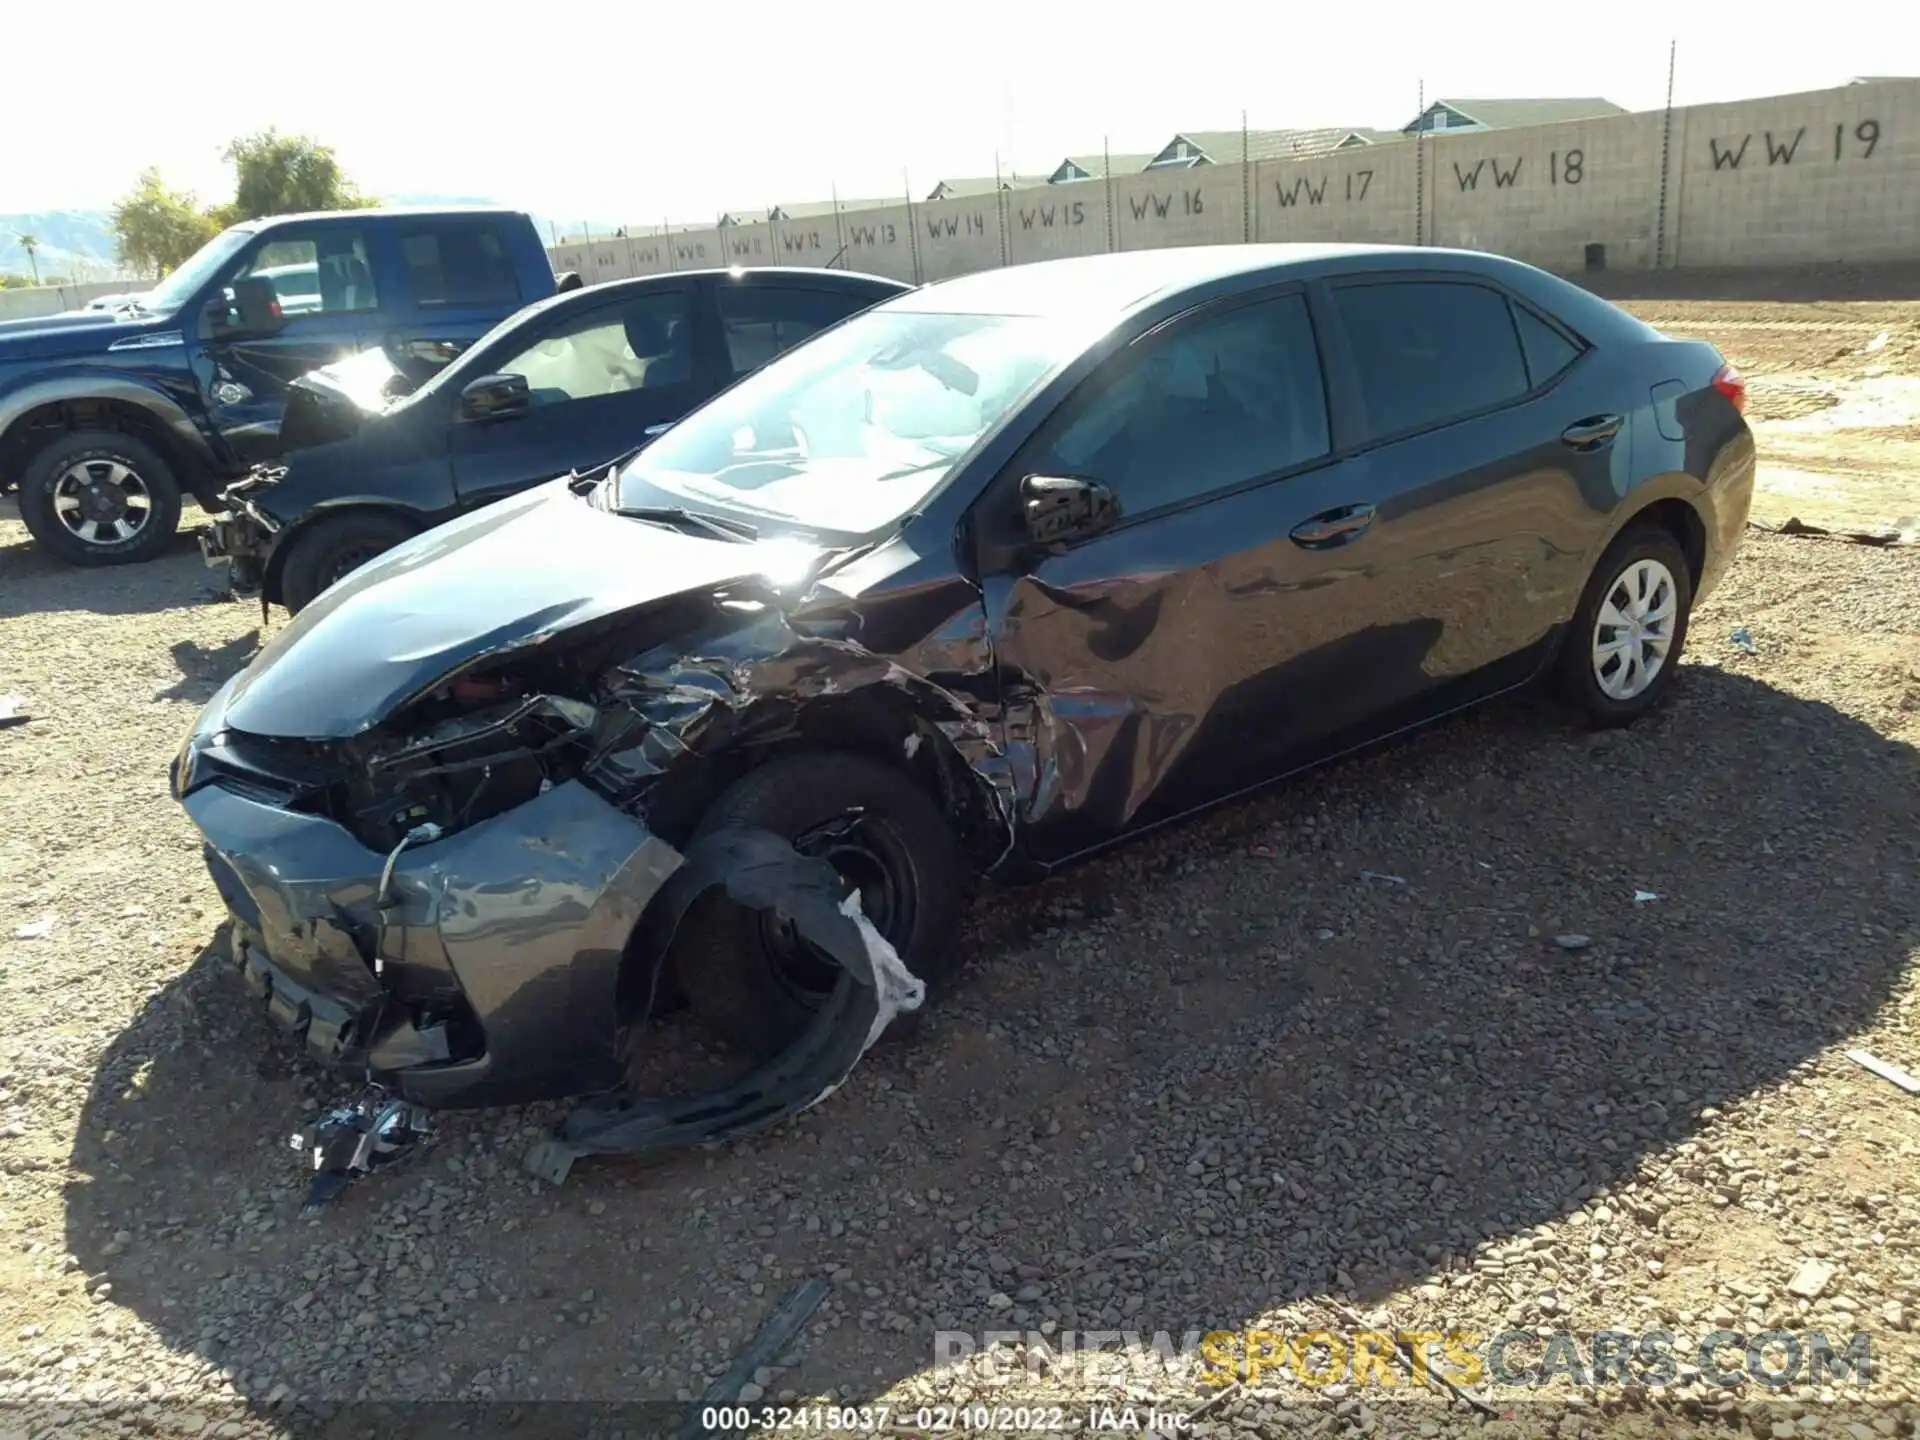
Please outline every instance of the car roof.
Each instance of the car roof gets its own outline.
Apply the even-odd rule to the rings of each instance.
[[[1110,314],[1116,318],[1174,294],[1240,278],[1281,279],[1289,271],[1320,271],[1339,261],[1411,261],[1448,268],[1495,268],[1515,264],[1491,255],[1426,247],[1368,244],[1275,243],[1222,245],[1116,252],[1032,262],[936,282],[890,304],[890,308],[937,312],[1019,315]]]
[[[800,267],[731,267],[667,272],[600,282],[552,295],[532,303],[513,317],[517,325],[554,311],[602,303],[626,293],[666,287],[692,278],[761,280],[786,278],[831,282],[834,287],[844,290],[868,289],[903,294],[913,289],[902,282],[861,272]]]
[[[862,286],[875,285],[904,293],[914,288],[910,283],[866,272],[816,267],[780,266],[735,266],[673,272],[665,274],[639,278],[643,280],[656,280],[693,277],[704,277],[720,280],[768,280],[790,278],[831,281],[836,283],[852,281]],[[607,282],[614,284],[637,282]]]
[[[446,205],[442,206],[402,206],[378,207],[358,210],[301,212],[259,217],[241,222],[233,228],[256,231],[293,223],[348,222],[367,219],[430,218],[460,219],[525,217],[525,212],[503,207]]]

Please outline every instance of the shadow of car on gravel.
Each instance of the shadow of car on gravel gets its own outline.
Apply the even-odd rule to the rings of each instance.
[[[168,649],[180,673],[179,679],[153,696],[155,700],[182,700],[203,706],[225,681],[247,665],[261,645],[260,626],[255,627],[217,646],[205,646],[191,640],[177,641]]]
[[[110,615],[135,615],[178,606],[233,602],[223,574],[205,566],[189,525],[184,525],[165,550],[151,560],[135,565],[92,567],[72,566],[50,555],[29,538],[23,529],[10,529],[11,540],[0,540],[0,615],[79,611]],[[10,502],[0,504],[0,521],[17,518]]]
[[[208,953],[156,994],[107,1050],[78,1128],[66,1225],[69,1252],[178,1353],[230,1368],[239,1395],[534,1397],[664,1400],[716,1373],[798,1276],[849,1268],[780,1385],[857,1401],[931,1365],[935,1329],[1232,1329],[1288,1303],[1342,1291],[1357,1309],[1445,1268],[1485,1239],[1516,1236],[1633,1182],[1643,1159],[1700,1132],[1702,1111],[1762,1091],[1876,1014],[1920,936],[1920,754],[1836,710],[1732,672],[1695,664],[1667,707],[1628,733],[1573,734],[1522,704],[1500,705],[1147,841],[1006,904],[976,905],[970,970],[911,1045],[878,1048],[831,1101],[768,1136],[705,1153],[584,1164],[555,1192],[517,1170],[533,1113],[452,1116],[428,1153],[359,1183],[318,1221],[294,1218],[305,1180],[283,1139],[315,1100],[343,1093],[275,1035]],[[1591,944],[1561,949],[1552,937],[1578,929]]]

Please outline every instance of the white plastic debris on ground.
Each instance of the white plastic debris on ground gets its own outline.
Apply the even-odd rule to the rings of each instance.
[[[858,890],[850,893],[840,906],[841,912],[853,920],[861,935],[870,961],[876,998],[876,1012],[861,1050],[862,1057],[898,1015],[919,1009],[925,998],[925,983],[909,971],[894,948],[864,914]],[[847,1077],[843,1076],[825,1088],[805,1108],[814,1108],[834,1094]]]
[[[858,890],[850,893],[841,904],[842,913],[852,919],[861,933],[872,968],[877,1007],[862,1053],[871,1047],[898,1014],[918,1010],[925,999],[925,983],[909,971],[894,948],[864,914]]]

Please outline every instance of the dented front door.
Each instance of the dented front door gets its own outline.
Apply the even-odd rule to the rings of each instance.
[[[1349,729],[1392,711],[1427,687],[1424,660],[1440,627],[1422,612],[1419,593],[1394,581],[1409,538],[1393,514],[1391,480],[1361,456],[1336,454],[1313,324],[1304,296],[1290,288],[1200,310],[1137,342],[1046,425],[1013,467],[1016,472],[1075,475],[1108,484],[1122,511],[1118,527],[1050,551],[1037,548],[981,577],[1018,781],[1025,843],[1031,857],[1049,864],[1249,787],[1308,760]]]

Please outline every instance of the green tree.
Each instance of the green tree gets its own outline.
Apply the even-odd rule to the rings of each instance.
[[[14,238],[28,257],[36,286],[40,283],[37,261],[37,251],[39,244],[37,237],[30,233],[17,233]]]
[[[156,168],[143,170],[133,191],[116,204],[111,214],[122,261],[141,274],[165,275],[197,251],[219,228],[215,221],[197,207],[193,195],[167,188]]]
[[[361,194],[345,175],[332,149],[306,136],[282,135],[272,128],[233,140],[223,155],[236,168],[235,200],[212,213],[224,225],[265,216],[312,211],[364,208],[379,203]]]

